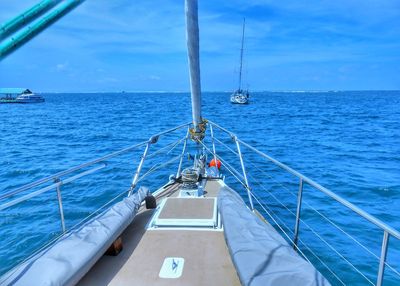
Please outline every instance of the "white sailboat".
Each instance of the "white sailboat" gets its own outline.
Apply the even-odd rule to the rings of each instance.
[[[339,203],[355,216],[360,216],[383,233],[382,250],[379,263],[376,285],[382,285],[386,267],[394,268],[386,261],[389,237],[400,240],[399,232],[317,183],[238,138],[234,133],[211,121],[201,117],[201,96],[199,58],[199,40],[197,6],[197,0],[186,0],[187,39],[191,88],[193,122],[183,124],[151,136],[148,140],[52,175],[0,195],[0,213],[11,207],[49,192],[57,193],[61,230],[57,238],[48,243],[32,255],[26,258],[0,278],[0,285],[330,285],[329,281],[311,264],[311,249],[300,237],[300,223],[304,223],[302,218],[303,186],[307,185],[319,194]],[[63,203],[63,187],[83,177],[106,170],[110,161],[139,148],[143,150],[129,189],[120,193],[101,208],[83,219],[79,224],[69,228],[65,222]],[[267,201],[263,201],[251,187],[246,169],[242,148],[266,163],[271,163],[299,180],[293,236],[286,232],[270,213]],[[166,167],[176,175],[166,178],[164,186],[137,187],[143,178],[151,175]],[[170,150],[182,144],[182,152],[168,161],[150,166],[147,172],[142,171],[149,158]],[[185,156],[189,143],[197,147],[194,163],[183,169]],[[239,171],[216,151],[224,146],[236,156],[234,162],[240,165]],[[235,190],[226,183],[225,176],[231,174],[243,186]],[[342,274],[328,267],[324,270],[336,285]],[[231,137],[231,148],[218,139],[218,135]],[[179,138],[161,147],[157,143],[164,140],[171,140],[172,134]],[[238,192],[243,192],[247,197],[245,202]],[[168,167],[177,161],[176,169]]]
[[[249,102],[249,91],[247,90],[242,89],[242,77],[243,57],[244,44],[245,26],[245,19],[243,19],[242,39],[241,44],[240,59],[239,80],[239,84],[238,89],[234,91],[230,98],[231,103],[236,104],[248,104]]]

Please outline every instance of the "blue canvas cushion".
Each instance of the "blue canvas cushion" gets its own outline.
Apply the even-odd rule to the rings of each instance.
[[[79,228],[72,231],[63,236],[51,246],[10,271],[0,278],[0,285],[33,285],[37,286],[52,285],[75,285],[90,269],[105,252],[108,248],[121,234],[126,227],[131,223],[144,199],[149,192],[147,188],[141,187],[136,193],[117,203],[109,209],[86,223]]]
[[[225,238],[234,264],[242,284],[254,286],[260,285],[303,285],[301,286],[331,285],[312,265],[297,254],[293,249],[273,227],[263,221],[248,209],[241,197],[234,191],[227,187],[223,187],[220,191],[218,198],[218,205],[224,229]]]

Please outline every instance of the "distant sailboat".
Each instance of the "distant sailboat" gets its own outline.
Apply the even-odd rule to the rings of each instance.
[[[249,91],[247,90],[243,90],[241,86],[242,82],[242,77],[243,55],[244,43],[245,23],[245,19],[243,19],[242,41],[241,44],[240,62],[239,81],[239,86],[237,90],[232,94],[230,99],[231,103],[238,104],[248,104],[249,102]]]

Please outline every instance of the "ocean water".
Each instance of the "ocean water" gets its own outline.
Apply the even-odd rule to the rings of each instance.
[[[400,91],[350,92],[260,92],[251,94],[251,104],[244,106],[229,104],[229,93],[204,93],[203,98],[203,116],[234,132],[240,138],[338,194],[396,229],[400,229]],[[150,135],[191,120],[190,98],[188,93],[101,93],[97,94],[45,94],[46,102],[42,104],[20,105],[0,105],[0,195],[25,184],[81,163],[148,139]],[[379,229],[318,191],[305,184],[300,229],[300,248],[333,284],[369,285],[368,279],[375,284],[378,262],[374,255],[379,256],[382,233]],[[54,190],[0,212],[0,275],[60,233],[60,225],[56,192]],[[61,187],[67,228],[71,227],[115,196],[124,192],[128,187],[144,148],[140,148],[107,162],[106,168]],[[280,223],[283,231],[292,237],[299,180],[241,146],[251,187],[257,198],[264,202],[262,206],[256,203],[257,209],[265,215],[265,209],[276,221],[266,215],[271,224]],[[150,174],[138,185],[147,185],[153,190],[167,181],[168,175],[176,172],[177,162],[153,174],[151,167],[168,157],[179,155],[182,149],[180,145],[160,158],[152,156],[142,172]],[[392,237],[389,242],[388,262],[396,271],[386,267],[385,285],[398,285],[400,280],[395,271],[400,272],[400,242]],[[236,156],[226,148],[236,148],[231,139],[215,129],[216,136],[228,146],[217,146],[217,152],[240,171],[240,166]],[[184,129],[159,140],[159,146],[165,146],[186,134]],[[227,176],[227,182],[239,190],[247,202],[246,194],[224,166],[222,170]],[[185,165],[191,164],[185,155]]]

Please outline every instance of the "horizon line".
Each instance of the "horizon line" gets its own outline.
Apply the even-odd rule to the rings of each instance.
[[[249,93],[271,92],[272,93],[314,93],[323,92],[327,93],[332,92],[330,93],[339,92],[359,92],[382,91],[386,92],[393,91],[400,91],[400,89],[341,89],[329,89],[323,90],[312,89],[308,90],[254,90]],[[82,92],[76,91],[33,91],[39,93],[57,93],[80,94],[85,94],[106,93],[191,93],[191,90],[186,91],[182,91],[178,90],[174,91],[154,90],[134,91],[121,90],[115,91],[83,91]],[[224,93],[235,92],[231,90],[206,90],[201,93]]]

